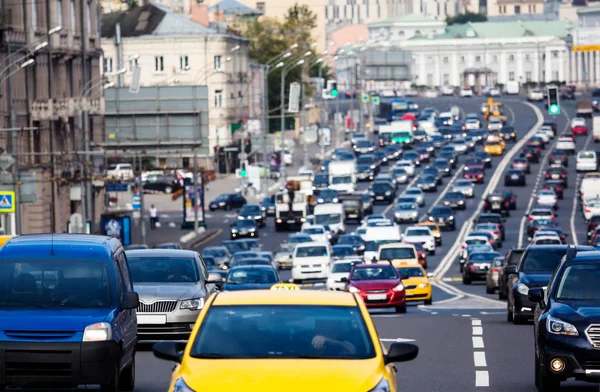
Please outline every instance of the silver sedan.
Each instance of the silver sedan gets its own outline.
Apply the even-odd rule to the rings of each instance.
[[[474,195],[474,190],[475,186],[472,182],[468,180],[467,180],[462,179],[458,180],[454,183],[452,188],[452,192],[459,192],[466,196],[464,197],[472,198]]]

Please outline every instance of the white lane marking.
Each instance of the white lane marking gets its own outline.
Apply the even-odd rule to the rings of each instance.
[[[474,354],[474,363],[475,367],[487,367],[487,365],[485,353],[484,351],[475,351]]]
[[[544,120],[542,113],[537,107],[527,102],[521,103],[530,106],[534,111],[538,120],[528,133],[517,142],[506,154],[501,161],[496,169],[481,198],[483,200],[491,192],[495,189],[503,174],[504,170],[513,157],[522,147],[530,137],[532,137],[542,124]],[[451,267],[464,238],[472,226],[472,222],[477,216],[482,208],[483,202],[481,201],[468,221],[463,227],[456,239],[455,242],[447,254],[442,260],[434,272],[434,276],[442,279]]]
[[[574,245],[578,245],[577,231],[575,225],[575,216],[579,200],[579,196],[578,192],[579,186],[581,179],[581,175],[577,173],[576,176],[576,180],[574,189],[574,193],[572,206],[572,210],[570,220],[570,225],[572,240]],[[589,132],[587,139],[583,147],[582,151],[586,150],[592,138],[593,133]],[[589,126],[588,129],[592,129]]]
[[[476,326],[472,327],[472,335],[477,336],[481,336],[483,333],[483,328],[480,326]]]
[[[414,342],[417,341],[413,339],[401,338],[392,339],[388,338],[380,338],[379,340],[383,342]]]
[[[431,312],[432,315],[436,315],[439,313],[437,312]]]
[[[387,216],[387,214],[395,205],[395,200],[391,203],[383,210],[382,215]],[[413,179],[408,183],[404,189],[410,188],[411,187],[415,184],[418,179],[418,176],[415,172],[415,175]]]
[[[489,387],[489,373],[486,369],[486,371],[476,371],[476,375],[475,384],[476,387]]]
[[[472,321],[472,325],[475,326],[481,326],[482,324],[481,325],[481,320],[475,319],[473,320]]]
[[[479,336],[473,336],[472,338],[473,348],[484,348],[484,345],[483,338]]]
[[[513,109],[509,106],[507,105],[506,107],[509,111],[511,114],[510,126],[513,126],[516,118]]]
[[[458,176],[462,173],[464,169],[464,165],[460,165],[455,173],[445,186],[443,190],[429,207],[426,213],[422,215],[419,219],[421,222],[427,219],[428,215],[431,211],[442,199],[451,188],[452,184],[457,180]]]

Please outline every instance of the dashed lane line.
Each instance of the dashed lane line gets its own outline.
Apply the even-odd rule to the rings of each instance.
[[[487,367],[487,363],[486,359],[485,352],[474,351],[474,363],[475,367]]]
[[[573,199],[571,216],[570,219],[570,225],[572,240],[574,245],[578,245],[577,231],[575,225],[575,216],[577,212],[577,208],[579,200],[579,192],[578,192],[581,179],[581,175],[577,172],[576,177]],[[588,148],[589,144],[592,139],[592,132],[589,132],[587,139],[583,147],[582,151],[584,151]],[[589,129],[592,127],[588,127]]]
[[[472,344],[474,349],[479,349],[484,348],[484,342],[482,337],[480,336],[473,336],[472,339]]]
[[[489,387],[489,373],[486,369],[485,371],[476,371],[476,377],[475,386],[478,387]]]
[[[487,363],[483,341],[483,327],[480,319],[473,318],[471,321],[472,327],[472,341],[474,350],[473,354],[475,370],[475,387],[489,387],[489,373],[487,369]],[[481,368],[486,370],[477,370],[477,368]]]

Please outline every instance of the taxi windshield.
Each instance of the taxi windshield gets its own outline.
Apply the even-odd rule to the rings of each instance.
[[[196,339],[192,344],[190,356],[194,358],[217,359],[284,358],[352,360],[374,358],[376,353],[372,340],[359,308],[354,306],[288,305],[238,305],[234,306],[212,306],[205,316]],[[318,345],[313,343],[318,336],[341,344]]]
[[[600,265],[596,264],[576,264],[567,267],[562,275],[556,294],[558,300],[573,301],[595,301],[600,300]]]
[[[423,269],[418,267],[405,267],[401,268],[398,268],[397,270],[402,279],[413,277],[424,277],[425,275]]]
[[[411,259],[416,258],[415,252],[412,248],[408,247],[396,247],[392,248],[385,248],[381,250],[379,257],[380,260],[385,260],[406,259]]]
[[[296,248],[296,252],[295,256],[300,258],[301,257],[327,257],[328,255],[327,248],[324,246],[304,246],[300,247],[300,246]]]

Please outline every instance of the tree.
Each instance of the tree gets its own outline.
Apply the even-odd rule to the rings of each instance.
[[[446,20],[447,25],[458,24],[465,24],[471,22],[486,22],[487,20],[486,15],[477,13],[467,12],[464,14],[460,14],[453,17],[448,17]]]

